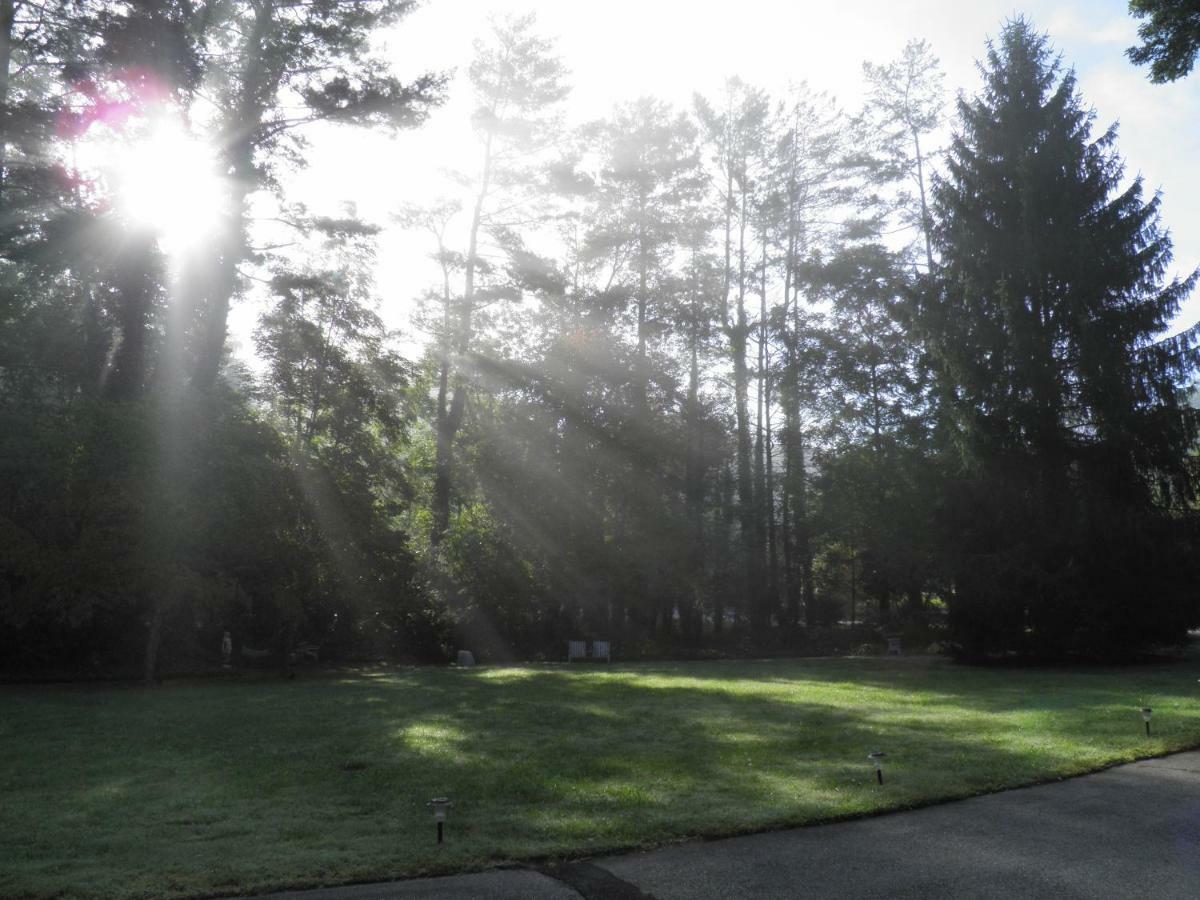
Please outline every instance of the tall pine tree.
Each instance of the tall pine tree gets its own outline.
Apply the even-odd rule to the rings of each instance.
[[[1180,400],[1179,388],[1196,360],[1194,334],[1160,340],[1197,277],[1163,284],[1172,244],[1159,225],[1159,198],[1144,201],[1140,179],[1123,187],[1123,164],[1114,151],[1115,127],[1094,138],[1094,113],[1082,104],[1073,72],[1063,71],[1046,38],[1020,18],[1007,24],[981,66],[985,86],[977,98],[959,102],[959,125],[948,159],[948,172],[934,190],[934,244],[943,264],[925,299],[921,316],[938,372],[943,433],[950,469],[945,539],[952,582],[951,613],[957,635],[968,651],[1105,652],[1178,636],[1198,619],[1194,589],[1188,586],[1188,520],[1183,512],[1193,487],[1189,465],[1197,418]]]

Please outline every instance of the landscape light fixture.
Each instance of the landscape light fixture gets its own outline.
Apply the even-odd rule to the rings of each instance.
[[[874,763],[878,784],[883,785],[882,761],[887,757],[887,753],[879,751],[875,751],[868,754],[868,758]]]
[[[1150,736],[1150,724],[1152,713],[1152,709],[1148,707],[1144,707],[1140,709],[1141,715],[1145,725],[1145,731],[1147,736]]]
[[[429,800],[426,805],[432,807],[437,830],[437,842],[439,845],[443,843],[443,826],[446,819],[446,810],[454,804],[449,798],[441,797]]]

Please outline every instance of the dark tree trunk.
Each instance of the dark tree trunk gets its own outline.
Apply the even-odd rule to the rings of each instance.
[[[769,627],[778,610],[777,582],[776,578],[777,558],[774,545],[775,534],[773,480],[770,470],[771,458],[769,422],[770,410],[769,336],[767,310],[767,236],[765,232],[761,235],[760,310],[758,328],[757,416],[755,446],[755,495],[758,508],[756,539],[760,582],[762,586],[760,620],[762,627]],[[765,561],[765,579],[762,569]]]
[[[799,424],[798,321],[789,316],[790,305],[793,301],[793,287],[797,238],[791,225],[794,215],[794,200],[789,199],[789,235],[784,267],[784,286],[783,335],[785,343],[785,369],[781,378],[781,402],[784,413],[784,425],[782,437],[784,460],[781,513],[784,591],[787,625],[794,631],[798,628],[800,619],[802,580],[798,565],[799,561],[796,532],[793,521],[793,508],[796,498],[796,482],[800,469],[797,464]]]
[[[745,304],[746,284],[745,249],[747,190],[743,178],[740,216],[738,290],[735,323],[730,337],[734,368],[737,477],[738,485],[740,540],[744,571],[742,597],[742,609],[756,627],[761,625],[761,594],[759,582],[758,548],[756,539],[758,520],[752,468],[752,445],[750,433],[748,406],[749,373],[746,359],[749,327]]]
[[[633,391],[633,405],[635,413],[640,418],[639,426],[644,429],[647,424],[644,420],[648,413],[647,393],[648,389],[648,365],[647,354],[648,332],[648,293],[649,285],[648,258],[650,250],[647,246],[645,230],[645,207],[646,199],[643,195],[639,200],[638,251],[637,341]]]
[[[931,241],[932,224],[927,205],[924,171],[924,162],[920,144],[919,135],[915,129],[912,133],[914,143],[921,214],[921,224],[927,258],[928,272],[932,275],[934,268],[934,261],[932,256]]]
[[[436,438],[434,484],[431,507],[432,523],[430,538],[431,545],[436,547],[445,535],[449,525],[452,478],[452,458],[454,441],[462,424],[466,406],[468,384],[463,370],[473,335],[473,320],[479,247],[478,238],[483,216],[483,208],[491,184],[492,170],[493,135],[489,134],[485,144],[480,186],[473,208],[464,273],[464,286],[455,335],[446,340],[456,353],[458,359],[443,359],[434,427]],[[442,386],[443,380],[453,384],[450,406],[446,407],[446,392]]]
[[[817,626],[817,614],[813,573],[813,553],[810,529],[807,512],[807,490],[803,440],[798,431],[798,445],[795,464],[798,468],[796,475],[796,494],[793,500],[794,529],[797,537],[797,553],[801,567],[802,593],[806,629],[810,631]]]
[[[224,357],[228,315],[232,299],[238,288],[239,267],[247,256],[246,222],[248,214],[248,198],[260,178],[254,163],[255,143],[259,138],[265,112],[262,98],[274,95],[278,77],[269,72],[267,42],[274,23],[275,6],[271,0],[263,0],[255,5],[255,18],[247,39],[246,61],[242,72],[238,99],[225,124],[226,159],[231,177],[228,218],[224,224],[222,239],[216,242],[211,279],[205,286],[206,299],[200,311],[200,331],[193,382],[200,390],[209,390],[215,382]]]
[[[693,329],[690,342],[690,360],[687,405],[687,453],[685,469],[685,505],[689,545],[687,598],[684,609],[684,633],[690,640],[698,637],[695,620],[696,610],[695,598],[699,595],[705,572],[703,425],[699,396],[700,373],[698,356],[699,334]]]
[[[720,502],[723,544],[728,548],[733,546],[732,540],[736,510],[734,500],[734,478],[728,463],[722,465],[720,483]],[[722,576],[715,592],[713,602],[714,632],[719,634],[723,631],[727,609],[726,604],[727,594],[732,587],[733,566],[728,565],[728,557],[724,558],[721,570]]]
[[[764,512],[766,516],[768,557],[767,584],[767,593],[770,606],[769,612],[782,622],[780,607],[780,564],[775,499],[774,456],[772,442],[771,413],[771,385],[769,377],[766,383],[765,423],[766,468]]]
[[[856,625],[857,605],[857,552],[852,549],[850,556],[850,579],[851,583],[850,610],[851,626]]]
[[[807,464],[803,425],[803,414],[800,403],[801,385],[799,369],[797,365],[793,383],[796,396],[796,428],[794,436],[794,494],[792,502],[796,540],[796,549],[800,570],[806,629],[810,631],[817,625],[817,615],[813,572],[814,566],[812,541],[807,492]],[[795,293],[792,304],[794,337],[799,347],[801,325],[799,311],[799,285],[794,284]]]
[[[614,596],[610,602],[610,610],[609,625],[615,639],[619,640],[623,638],[625,634],[626,622],[626,607],[624,601]]]
[[[115,354],[112,371],[106,386],[106,394],[113,399],[134,400],[142,396],[147,383],[148,341],[157,287],[154,259],[154,240],[151,234],[145,233],[136,236],[121,252],[121,258],[117,260],[115,282],[119,298],[118,317],[122,336]]]
[[[165,614],[164,602],[160,599],[156,599],[153,603],[151,619],[144,656],[144,682],[148,685],[156,684],[157,679],[157,671]]]
[[[15,17],[15,0],[0,0],[0,209],[4,208],[4,191],[7,179],[8,112],[10,89],[13,30]]]
[[[799,622],[799,610],[803,607],[805,626],[810,630],[816,626],[816,608],[813,578],[813,554],[808,511],[807,484],[807,467],[801,405],[800,341],[799,288],[790,278],[789,285],[793,292],[790,302],[790,325],[788,370],[786,381],[786,432],[785,436],[786,472],[784,488],[789,517],[790,544],[787,583],[787,606],[790,623],[795,627]]]
[[[790,433],[790,428],[785,418],[783,488],[781,492],[780,541],[782,552],[782,589],[784,605],[783,620],[792,631],[798,627],[800,606],[800,580],[796,567],[795,539],[792,527],[790,506],[791,496],[788,486],[791,482],[791,458],[786,448]]]

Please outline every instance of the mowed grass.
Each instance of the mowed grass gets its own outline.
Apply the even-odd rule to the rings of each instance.
[[[1115,669],[1012,670],[964,668],[933,660],[835,659],[575,667],[375,670],[281,681],[266,679],[173,683],[151,690],[134,687],[25,687],[0,689],[0,897],[199,896],[383,879],[478,868],[504,861],[591,853],[686,838],[802,824],[916,805],[1044,780],[1200,744],[1200,666],[1193,662]],[[443,794],[453,798],[445,845],[439,849],[426,799]],[[878,748],[889,753],[885,786],[878,786],[866,754]],[[1153,736],[1146,738],[1137,707],[1154,707]]]

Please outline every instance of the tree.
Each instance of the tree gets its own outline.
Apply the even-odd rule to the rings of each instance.
[[[1143,44],[1127,49],[1126,54],[1134,64],[1150,66],[1150,80],[1155,83],[1173,82],[1188,75],[1192,69],[1200,49],[1200,11],[1192,0],[1130,0],[1129,9],[1134,17],[1142,21],[1138,27],[1138,34]]]
[[[959,638],[971,651],[1108,652],[1149,640],[1177,637],[1198,618],[1193,594],[1181,591],[1174,573],[1190,570],[1186,506],[1195,489],[1188,462],[1197,432],[1196,412],[1180,403],[1180,387],[1197,361],[1195,333],[1160,339],[1198,276],[1162,283],[1172,244],[1159,224],[1159,197],[1144,202],[1140,179],[1121,190],[1122,165],[1114,149],[1115,127],[1093,138],[1094,115],[1080,101],[1073,72],[1063,72],[1046,39],[1022,18],[1007,23],[996,43],[988,45],[982,94],[959,102],[959,126],[950,151],[947,176],[934,189],[934,245],[943,260],[922,301],[920,320],[936,366],[943,446],[954,471],[947,491],[944,539],[953,586],[950,613]]]
[[[61,155],[63,132],[70,134],[80,118],[67,102],[71,86],[57,73],[77,71],[81,34],[91,35],[91,7],[58,2],[42,4],[0,1],[0,327],[12,337],[0,349],[0,377],[12,388],[12,380],[49,376],[65,387],[91,392],[99,384],[109,346],[104,312],[96,295],[86,290],[107,262],[104,238],[112,235],[100,216],[82,202],[79,187],[62,176]],[[70,352],[43,355],[35,361],[36,347],[56,342],[60,351],[86,329],[88,349],[73,344]]]
[[[292,533],[306,560],[296,567],[293,589],[275,602],[288,638],[307,621],[310,636],[324,631],[324,642],[353,643],[355,634],[370,638],[370,625],[388,608],[413,608],[418,597],[411,581],[415,569],[405,534],[394,524],[409,494],[402,459],[411,412],[406,392],[410,368],[391,347],[391,338],[376,313],[373,290],[374,230],[347,219],[322,223],[304,264],[278,266],[270,284],[276,302],[261,318],[254,339],[267,368],[262,381],[288,449],[289,468],[306,513]]]
[[[772,179],[777,193],[769,235],[782,270],[783,303],[772,312],[771,333],[784,346],[774,372],[784,419],[781,434],[783,461],[781,504],[785,621],[794,630],[799,624],[802,609],[809,629],[817,625],[814,575],[814,534],[809,493],[810,466],[819,417],[815,401],[826,379],[825,326],[821,316],[804,308],[814,299],[805,270],[842,228],[836,221],[853,194],[846,182],[846,124],[844,116],[827,96],[813,93],[804,83],[793,88],[779,111],[779,134],[772,151]]]
[[[702,636],[707,595],[712,594],[713,621],[720,622],[724,615],[723,602],[711,588],[717,568],[714,557],[720,557],[718,540],[711,539],[713,528],[707,520],[710,474],[719,469],[724,457],[724,428],[715,414],[715,400],[702,394],[702,369],[710,369],[716,349],[714,338],[718,327],[718,299],[721,283],[720,263],[709,248],[713,223],[697,212],[679,236],[688,258],[683,277],[684,291],[676,319],[688,362],[686,401],[684,407],[686,451],[683,491],[687,526],[686,538],[688,553],[683,566],[685,581],[684,595],[680,602],[681,625],[685,637],[694,642]]]
[[[740,534],[744,579],[741,595],[743,608],[757,626],[764,625],[764,548],[756,540],[761,519],[754,489],[749,401],[750,373],[747,354],[752,325],[747,314],[746,295],[753,287],[753,264],[747,239],[761,170],[762,150],[766,144],[770,105],[767,95],[736,78],[727,80],[723,108],[717,109],[702,97],[695,98],[696,115],[709,148],[714,169],[713,185],[724,215],[724,285],[721,298],[722,326],[728,342],[734,377],[734,411],[736,423],[736,469]],[[734,225],[736,221],[736,265],[734,258]]]
[[[907,223],[916,227],[923,240],[927,267],[931,272],[934,264],[927,196],[929,157],[928,139],[941,123],[943,79],[938,60],[925,40],[909,40],[898,59],[883,65],[863,62],[863,71],[868,83],[868,95],[861,124],[879,156],[875,177],[882,180],[904,179],[916,189],[918,202],[914,214],[907,196],[900,197],[900,205]]]
[[[513,235],[504,226],[514,215],[514,196],[531,183],[530,162],[551,143],[558,128],[557,105],[568,94],[563,64],[552,54],[552,42],[536,34],[533,14],[493,23],[489,42],[477,41],[469,74],[475,93],[476,107],[472,122],[482,146],[479,175],[472,185],[473,194],[466,249],[461,259],[462,291],[459,295],[444,294],[446,330],[439,337],[438,383],[434,425],[436,448],[430,541],[436,547],[446,531],[450,520],[454,443],[463,422],[471,380],[469,361],[479,310],[507,293],[506,286],[488,277],[494,270],[482,255],[482,243],[490,229],[503,237]]]
[[[206,89],[216,103],[222,166],[228,174],[224,226],[205,259],[194,262],[190,272],[192,317],[180,317],[192,332],[193,380],[202,390],[213,383],[223,360],[229,304],[242,284],[241,266],[252,257],[248,239],[250,198],[256,191],[277,185],[279,166],[302,157],[303,142],[295,138],[297,130],[316,121],[402,129],[420,124],[442,97],[443,77],[426,73],[408,84],[398,80],[372,51],[371,42],[378,29],[395,24],[414,8],[416,0],[363,0],[351,3],[333,3],[317,0],[284,3],[276,0],[238,0],[206,7],[207,15],[199,17],[206,62]]]
[[[603,124],[600,139],[602,154],[590,217],[594,224],[586,239],[588,259],[612,263],[606,288],[633,299],[636,354],[632,402],[644,411],[647,405],[649,355],[654,336],[663,334],[667,310],[655,309],[664,306],[669,271],[687,217],[692,214],[702,186],[694,127],[684,114],[674,114],[668,106],[649,97],[617,109],[612,119]]]
[[[186,517],[170,514],[179,493],[169,477],[170,490],[154,491],[163,442],[156,440],[157,411],[142,403],[157,350],[154,344],[164,278],[152,235],[128,227],[104,208],[89,184],[71,180],[60,163],[64,137],[75,138],[99,117],[111,123],[143,112],[143,90],[152,82],[171,97],[196,85],[196,60],[179,3],[111,5],[99,3],[20,4],[0,9],[0,25],[5,26],[2,61],[5,104],[0,121],[0,162],[5,186],[1,267],[14,290],[5,292],[28,339],[50,320],[62,329],[56,338],[65,360],[37,359],[30,369],[48,373],[63,391],[56,396],[43,390],[31,408],[83,426],[74,437],[82,463],[62,487],[78,497],[112,503],[117,511],[109,528],[87,513],[78,519],[75,546],[94,565],[98,560],[84,549],[98,534],[128,548],[116,551],[110,572],[127,565],[128,586],[122,608],[149,613],[151,624],[146,656],[148,673],[152,677],[165,606],[181,593],[197,596],[207,579],[196,566],[196,554],[176,555],[183,542],[174,539]],[[43,548],[67,553],[71,543],[56,534]],[[97,393],[116,403],[96,402]]]
[[[616,539],[641,574],[637,581],[661,608],[647,611],[669,623],[677,580],[663,575],[675,561],[668,537],[677,531],[675,492],[669,477],[676,467],[678,443],[663,426],[672,421],[677,399],[672,395],[677,373],[670,373],[670,359],[654,352],[666,349],[672,332],[686,328],[686,287],[676,275],[675,257],[683,251],[688,224],[697,213],[703,187],[694,125],[686,116],[651,98],[644,98],[619,108],[598,129],[599,158],[589,214],[593,224],[585,236],[585,259],[601,267],[603,287],[592,300],[617,312],[614,338],[633,341],[632,370],[612,386],[622,396],[625,422],[615,437],[624,451],[626,497],[616,524]],[[659,547],[665,556],[657,560],[648,548]]]
[[[863,567],[863,588],[878,601],[881,613],[891,613],[893,599],[906,595],[914,611],[920,608],[926,573],[924,538],[930,527],[926,514],[931,506],[919,487],[928,445],[925,386],[919,356],[920,348],[907,326],[905,304],[911,286],[904,273],[903,256],[875,243],[842,246],[828,262],[808,267],[813,290],[830,303],[830,324],[826,337],[828,357],[826,447],[821,456],[822,496],[827,532],[853,553],[851,564]]]

